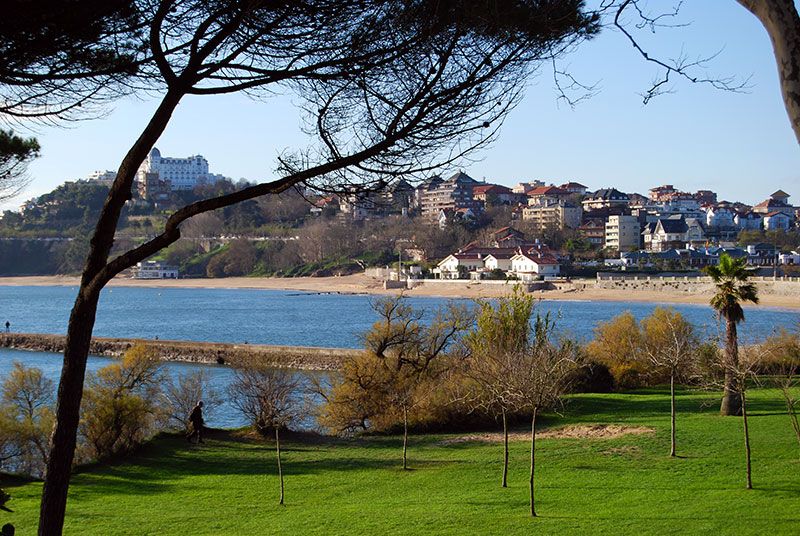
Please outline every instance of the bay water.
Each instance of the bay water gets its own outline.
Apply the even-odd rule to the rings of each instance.
[[[365,295],[246,289],[181,289],[114,287],[103,290],[94,331],[95,336],[176,340],[352,348],[361,347],[361,336],[377,318],[371,306],[379,298]],[[34,287],[0,287],[0,326],[9,321],[14,332],[65,334],[69,313],[77,288],[62,286]],[[537,303],[536,311],[553,315],[561,334],[584,341],[590,339],[597,324],[627,310],[640,319],[651,313],[658,303],[624,302],[545,301]],[[232,427],[246,424],[224,394],[233,377],[232,370],[224,366],[168,363],[165,370],[173,377],[201,367],[208,372],[214,387],[223,394],[223,404],[206,419],[213,427]],[[746,320],[739,328],[742,341],[762,339],[779,329],[797,327],[800,315],[796,310],[762,307],[748,307],[745,311]],[[0,382],[5,377],[15,361],[42,369],[46,376],[57,382],[61,366],[61,356],[56,354],[0,349]],[[724,330],[710,306],[671,304],[708,337],[716,337]],[[425,311],[427,319],[451,300],[441,298],[407,298],[411,305]],[[91,356],[87,369],[94,371],[110,363],[114,359]],[[469,307],[474,303],[470,300],[453,300]]]

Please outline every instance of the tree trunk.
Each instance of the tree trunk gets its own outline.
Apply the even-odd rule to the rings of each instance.
[[[86,365],[100,292],[106,282],[94,279],[107,263],[122,208],[131,195],[131,189],[136,172],[168,123],[172,113],[180,100],[181,94],[168,92],[144,130],[122,161],[116,179],[111,188],[95,229],[77,297],[70,315],[65,346],[63,365],[57,396],[56,421],[50,442],[51,446],[42,493],[38,534],[42,536],[58,536],[62,534],[70,476],[74,455]]]
[[[757,17],[765,28],[771,40],[779,74],[782,95],[790,122],[799,143],[800,141],[800,19],[794,0],[737,0]]]
[[[281,459],[280,443],[279,434],[279,427],[276,425],[275,430],[276,447],[277,461],[278,472],[280,484],[280,497],[279,504],[284,506],[284,482],[282,470]]]
[[[408,412],[406,407],[404,405],[403,410],[403,426],[404,424],[403,433],[403,451],[402,455],[403,463],[403,470],[407,470],[407,455],[408,433]]]
[[[746,458],[746,489],[752,489],[751,466],[751,454],[748,423],[746,407],[746,399],[744,386],[742,386],[741,396],[744,437]]]
[[[792,396],[788,388],[783,388],[782,390],[786,405],[787,409],[787,413],[791,421],[794,432],[799,445],[800,445],[800,424],[795,407],[793,403]]]
[[[502,408],[502,420],[503,424],[504,444],[504,460],[502,478],[502,487],[507,488],[508,463],[509,459],[508,433],[507,416],[505,408]]]
[[[738,339],[736,323],[726,318],[725,371],[725,377],[723,398],[720,410],[720,414],[724,416],[742,415],[741,402],[741,396],[736,381],[734,370],[738,364]]]
[[[537,412],[537,408],[535,406],[532,413],[531,430],[531,440],[530,463],[530,477],[529,481],[530,501],[530,513],[532,517],[536,517],[535,506],[534,480],[535,478],[535,439],[536,433],[535,428]]]
[[[676,415],[675,392],[675,372],[673,369],[671,372],[670,384],[671,406],[671,445],[670,456],[675,458],[676,454]]]

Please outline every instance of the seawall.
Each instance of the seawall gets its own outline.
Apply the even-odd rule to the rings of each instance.
[[[711,295],[715,292],[715,286],[712,280],[708,277],[667,276],[663,277],[654,276],[650,277],[641,275],[636,276],[624,275],[611,275],[603,274],[598,276],[593,288],[629,291],[665,291]],[[795,278],[777,278],[753,277],[751,281],[757,285],[759,295],[797,296],[800,300],[800,281]],[[587,287],[593,286],[588,282]]]
[[[243,353],[257,356],[265,362],[275,367],[311,370],[334,370],[339,369],[344,358],[359,355],[362,350],[352,349],[244,344],[113,338],[93,337],[90,346],[90,354],[99,356],[118,357],[135,344],[139,343],[148,345],[156,351],[160,359],[167,361],[186,362],[208,364],[221,364],[228,363]],[[66,337],[62,335],[13,333],[8,334],[2,333],[0,337],[0,347],[45,352],[63,353]]]

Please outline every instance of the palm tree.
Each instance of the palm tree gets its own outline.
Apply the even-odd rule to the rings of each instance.
[[[716,293],[710,301],[710,305],[717,311],[718,315],[726,320],[726,333],[725,348],[727,364],[725,368],[725,379],[724,394],[720,411],[721,415],[741,415],[741,397],[733,371],[738,363],[738,345],[737,324],[744,319],[744,312],[741,304],[748,301],[758,304],[757,288],[755,284],[748,282],[749,274],[745,258],[734,259],[725,252],[720,255],[719,266],[707,266],[705,271],[712,279],[716,286]]]

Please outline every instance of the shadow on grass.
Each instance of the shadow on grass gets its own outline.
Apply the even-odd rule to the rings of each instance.
[[[76,473],[81,494],[142,493],[152,494],[167,493],[191,485],[184,480],[188,477],[203,476],[277,476],[274,442],[244,434],[240,431],[211,430],[205,443],[200,445],[188,444],[181,435],[162,434],[127,457],[81,467]],[[399,473],[412,473],[401,469],[400,438],[372,438],[349,441],[306,433],[284,432],[281,447],[284,458],[284,473],[291,475],[310,475],[340,471],[352,471],[395,470]],[[354,456],[347,453],[347,446],[360,448],[367,447],[397,450],[397,456]],[[412,460],[412,469],[419,469],[456,463],[451,460],[428,460]],[[330,456],[331,450],[327,449],[327,456],[313,457],[318,445],[343,448],[340,455]],[[294,460],[291,453],[312,453]]]
[[[626,420],[630,417],[640,420],[667,415],[669,415],[670,402],[668,389],[663,388],[651,388],[615,394],[584,394],[568,397],[564,412],[573,419],[589,417],[594,421],[607,417],[613,422]],[[679,389],[676,394],[676,411],[681,414],[716,414],[719,408],[720,394],[715,392],[686,389]],[[785,402],[777,395],[768,397],[761,391],[756,397],[749,397],[749,415],[756,416],[776,415],[785,413]]]

